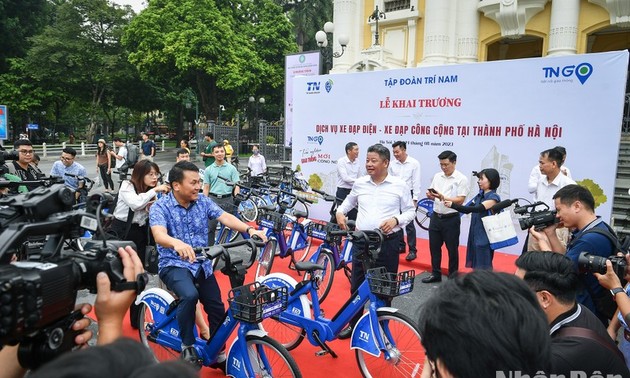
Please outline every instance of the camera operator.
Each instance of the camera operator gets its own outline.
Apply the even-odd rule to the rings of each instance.
[[[33,163],[34,155],[34,150],[31,142],[27,139],[20,139],[14,143],[14,149],[18,155],[18,160],[15,161],[5,162],[9,173],[18,176],[21,181],[35,181],[45,176],[38,167]],[[29,191],[34,190],[39,185],[35,184],[25,186]]]
[[[569,377],[574,372],[581,371],[592,377],[597,370],[602,374],[619,374],[618,377],[630,377],[630,372],[626,366],[625,360],[610,337],[605,328],[594,314],[582,305],[576,303],[576,296],[578,285],[578,274],[574,269],[572,261],[567,257],[554,252],[530,251],[520,256],[515,263],[517,267],[516,275],[524,280],[535,294],[549,322],[549,332],[552,340],[551,349],[552,368],[548,373]]]
[[[613,339],[617,339],[617,333],[620,327],[623,327],[623,336],[620,341],[619,348],[630,366],[630,285],[626,286],[624,291],[620,277],[614,272],[612,261],[606,260],[606,274],[595,273],[595,275],[603,287],[610,290],[618,307],[618,311],[608,326],[608,333]],[[630,255],[626,255],[625,258],[626,261],[625,280],[630,279],[630,275],[627,266],[630,265]],[[619,295],[624,293],[627,295]]]
[[[106,273],[101,272],[96,276],[97,295],[94,307],[95,313],[98,320],[98,345],[110,344],[122,336],[122,323],[127,310],[136,297],[136,293],[133,289],[117,292],[111,290],[111,283]],[[2,376],[7,378],[16,377],[22,377],[26,371],[18,363],[18,346],[6,346],[0,352],[0,365],[3,369]],[[124,268],[123,273],[128,282],[135,281],[138,274],[143,273],[143,265],[135,251],[130,246],[124,249],[119,248],[118,252]],[[80,357],[79,352],[65,353],[65,355],[39,368],[36,373],[29,375],[33,377],[40,376],[60,376],[51,372],[50,366],[55,365],[59,366],[72,365],[67,363],[68,358]],[[72,327],[76,331],[85,330],[74,339],[77,346],[85,347],[92,336],[92,332],[86,328],[90,325],[90,318],[82,318],[74,323]],[[89,304],[84,304],[80,306],[81,314],[86,315],[93,309]]]
[[[541,232],[536,231],[533,226],[530,230],[530,235],[537,240],[542,250],[554,251],[567,255],[574,263],[576,271],[578,267],[578,260],[580,253],[586,251],[596,256],[608,257],[616,252],[616,245],[606,236],[597,232],[588,232],[592,229],[599,229],[614,234],[610,226],[594,213],[595,203],[593,196],[585,187],[573,184],[559,189],[553,197],[559,223],[550,225]],[[613,315],[610,309],[612,300],[608,292],[600,286],[595,276],[588,271],[579,275],[582,286],[577,295],[577,301],[591,310],[606,326]],[[563,226],[573,230],[571,240],[565,247],[559,239],[555,231],[558,226]]]

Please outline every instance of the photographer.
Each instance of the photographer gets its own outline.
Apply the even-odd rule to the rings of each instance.
[[[578,269],[578,260],[580,253],[586,251],[596,256],[608,257],[616,252],[616,246],[610,238],[596,230],[614,235],[612,229],[599,217],[594,214],[595,202],[593,196],[586,188],[573,184],[559,189],[553,197],[559,222],[546,227],[542,232],[536,231],[533,226],[530,230],[530,235],[538,241],[541,250],[555,251],[567,255],[574,263],[576,270]],[[615,306],[609,293],[600,286],[595,276],[588,271],[579,275],[582,286],[577,295],[577,301],[591,310],[606,326],[613,315]],[[563,226],[574,230],[571,240],[565,248],[556,233],[556,228]]]
[[[130,305],[136,297],[135,291],[127,290],[120,292],[111,291],[111,284],[107,274],[101,272],[96,276],[97,295],[94,307],[95,313],[98,320],[98,345],[104,345],[114,342],[122,336],[122,327],[123,319]],[[18,364],[18,346],[8,346],[0,350],[0,364],[3,368],[2,377],[22,377],[27,371]],[[118,252],[124,268],[123,273],[128,282],[135,281],[138,274],[143,273],[143,266],[136,253],[130,246],[123,249],[119,247]],[[85,360],[79,352],[65,353],[65,355],[43,366],[30,376],[60,376],[52,372],[52,367],[74,366],[67,361],[75,358]],[[83,318],[73,323],[72,328],[77,331],[85,330],[73,340],[76,344],[82,348],[87,346],[87,342],[92,338],[92,332],[86,328],[90,325],[90,318]],[[93,309],[88,303],[80,306],[81,314],[86,315]],[[90,359],[88,363],[93,364],[94,360]]]
[[[615,272],[611,260],[606,260],[606,274],[595,273],[600,285],[609,290],[610,290],[618,307],[618,311],[611,321],[608,327],[608,333],[613,339],[617,339],[617,333],[620,327],[623,327],[623,336],[620,341],[619,348],[624,355],[626,361],[630,362],[630,285],[627,285],[624,291],[620,278]],[[630,277],[630,273],[626,267],[625,275],[624,279],[627,281]],[[625,255],[626,264],[630,265],[630,255]]]

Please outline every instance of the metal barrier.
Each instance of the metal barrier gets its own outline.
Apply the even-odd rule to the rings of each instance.
[[[50,144],[44,143],[40,145],[33,145],[34,152],[39,154],[41,158],[45,158],[49,156],[60,156],[64,148],[69,147],[74,148],[77,152],[77,156],[94,156],[96,153],[98,145],[96,144],[90,144],[83,142],[76,144],[71,144],[64,142],[60,144]],[[161,149],[164,151],[164,141],[162,141]],[[140,143],[135,143],[137,145],[140,149]]]

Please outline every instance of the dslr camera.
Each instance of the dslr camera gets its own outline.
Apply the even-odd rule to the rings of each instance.
[[[607,270],[606,263],[606,259],[611,261],[613,270],[621,282],[622,286],[625,286],[626,280],[623,278],[625,277],[627,264],[625,256],[621,256],[613,255],[606,258],[598,255],[592,255],[587,252],[581,252],[578,258],[578,265],[580,273],[587,273],[585,272],[606,274]]]
[[[517,207],[513,210],[515,214],[520,215],[519,220],[520,228],[523,230],[527,230],[533,226],[538,231],[543,229],[558,222],[555,210],[550,210],[548,205],[543,202],[537,202],[535,203]],[[538,209],[542,207],[542,210]]]
[[[112,284],[112,289],[117,291],[128,290],[142,291],[147,281],[147,274],[139,275],[134,282],[127,282],[124,276],[122,262],[117,252],[118,248],[134,243],[118,241],[90,241],[83,245],[67,242],[79,239],[86,229],[94,231],[100,226],[99,212],[111,202],[111,196],[95,194],[89,198],[85,209],[73,209],[74,193],[62,184],[54,184],[49,187],[40,187],[26,194],[0,199],[0,347],[19,343],[18,358],[22,367],[34,369],[58,355],[74,347],[74,338],[78,333],[71,328],[74,321],[83,316],[74,310],[78,290],[85,289],[96,292],[96,274],[106,271]],[[45,240],[38,249],[30,248],[25,255],[22,249],[27,239],[34,236],[41,236]],[[20,261],[11,261],[14,256],[22,253]]]

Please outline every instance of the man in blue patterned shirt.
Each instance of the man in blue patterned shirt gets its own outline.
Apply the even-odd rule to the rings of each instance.
[[[208,236],[208,221],[216,219],[231,229],[254,236],[258,235],[261,239],[266,240],[264,231],[258,231],[239,220],[231,214],[225,212],[209,198],[199,193],[201,184],[198,166],[188,161],[180,161],[174,165],[169,174],[172,191],[158,200],[150,209],[150,224],[159,254],[159,278],[178,296],[180,303],[177,308],[177,316],[182,342],[182,359],[198,365],[199,357],[194,347],[195,340],[193,332],[196,303],[200,300],[208,316],[211,335],[222,321],[225,311],[219,286],[213,273],[211,261],[198,262],[193,248],[207,246]]]
[[[51,169],[50,176],[54,176],[63,178],[66,186],[76,191],[79,185],[78,177],[66,176],[66,174],[70,174],[74,176],[79,176],[83,177],[87,176],[87,172],[84,166],[74,160],[77,153],[75,149],[71,147],[67,147],[62,150],[60,160],[54,163]]]

